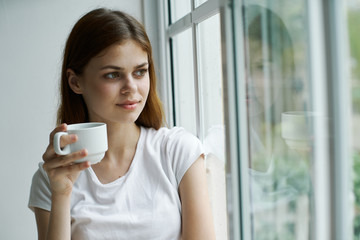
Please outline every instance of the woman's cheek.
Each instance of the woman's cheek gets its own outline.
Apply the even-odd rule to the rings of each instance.
[[[115,93],[117,88],[118,87],[114,84],[109,83],[107,84],[102,84],[97,86],[96,92],[100,94],[98,95],[105,96],[109,96]]]

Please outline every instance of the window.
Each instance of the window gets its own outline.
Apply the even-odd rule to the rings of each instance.
[[[190,6],[188,1],[175,1],[163,2],[166,13],[171,13],[168,19],[172,19],[166,25],[165,34],[170,52],[168,56],[168,66],[172,80],[172,95],[173,109],[172,116],[174,125],[183,127],[199,137],[203,144],[206,155],[206,162],[208,186],[213,214],[215,222],[215,232],[218,239],[227,239],[227,218],[225,172],[225,165],[226,159],[224,146],[225,136],[224,121],[222,67],[220,15],[217,1],[211,0],[192,0]]]
[[[197,0],[195,1],[196,7],[197,7],[207,1],[208,0]]]
[[[163,30],[168,49],[162,56],[167,62],[166,70],[170,72],[173,108],[169,114],[174,118],[174,125],[183,126],[201,138],[208,154],[207,165],[209,173],[209,186],[214,216],[217,239],[271,239],[360,239],[360,147],[358,139],[360,127],[360,37],[358,26],[360,19],[360,4],[358,0],[339,1],[335,0],[323,1],[302,0],[298,1],[278,0],[274,1],[242,0],[223,1],[215,0],[167,1],[163,0],[162,4],[167,21]],[[187,9],[178,13],[178,9]]]
[[[175,116],[175,120],[176,124],[185,128],[189,131],[196,135],[196,106],[194,103],[196,102],[195,97],[195,87],[194,76],[192,35],[191,29],[188,29],[176,35],[172,38],[173,60],[174,89]]]
[[[309,59],[306,41],[308,33],[306,26],[306,6],[305,1],[290,2],[285,0],[280,4],[269,2],[262,6],[245,1],[243,12],[246,76],[246,98],[238,101],[246,101],[248,124],[249,158],[249,189],[252,239],[300,239],[310,237],[312,217],[312,193],[313,189],[311,176],[313,172],[312,160],[311,156],[313,145],[312,141],[314,118],[320,118],[323,113],[313,108],[311,96],[311,85],[309,75]]]
[[[228,31],[228,36],[235,36],[235,97],[231,103],[237,104],[237,121],[238,137],[231,140],[238,141],[237,151],[237,159],[231,161],[233,165],[238,164],[240,196],[239,202],[239,226],[235,220],[231,222],[235,235],[247,239],[350,239],[351,207],[349,181],[350,160],[349,121],[348,81],[346,67],[347,47],[345,27],[344,5],[338,1],[269,1],[261,3],[251,0],[235,1],[232,7],[234,32]],[[233,80],[224,78],[224,82]]]
[[[171,11],[171,13],[169,17],[169,21],[170,19],[172,24],[173,23],[180,19],[190,12],[191,10],[191,0],[182,0],[184,1],[171,0],[170,2],[170,6],[171,6],[169,10]]]

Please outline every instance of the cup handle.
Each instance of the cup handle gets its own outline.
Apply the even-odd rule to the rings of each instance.
[[[70,153],[71,152],[70,145],[66,145],[63,149],[61,149],[60,144],[60,140],[61,136],[65,135],[69,135],[68,134],[67,132],[59,132],[55,134],[53,144],[54,149],[57,154],[62,155],[66,155]]]

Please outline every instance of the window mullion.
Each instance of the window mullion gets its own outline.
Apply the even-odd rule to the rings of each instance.
[[[194,74],[195,101],[196,107],[196,123],[197,135],[201,141],[204,137],[204,134],[203,127],[204,129],[203,118],[202,100],[201,89],[202,89],[201,84],[201,79],[199,75],[200,74],[199,65],[200,67],[199,60],[200,60],[199,53],[199,48],[198,44],[199,44],[198,38],[199,40],[198,31],[198,25],[194,23],[192,23],[192,30],[193,52]],[[194,4],[194,0],[192,0],[193,4]]]
[[[211,1],[209,0],[207,1],[192,11],[192,22],[197,23],[199,23],[212,16],[219,12],[219,3],[217,0],[213,0]]]
[[[312,155],[313,159],[311,172],[314,189],[313,192],[313,211],[311,216],[314,220],[313,228],[311,232],[313,239],[330,239],[330,219],[331,214],[330,209],[330,177],[329,173],[330,169],[329,162],[329,149],[328,142],[319,140],[325,136],[328,130],[323,121],[319,118],[315,118],[313,130],[314,136],[316,146]],[[326,70],[324,42],[325,38],[323,32],[323,26],[322,11],[323,7],[321,1],[308,0],[308,9],[309,48],[308,52],[310,64],[309,63],[310,71],[309,75],[311,86],[311,100],[312,108],[314,112],[320,112],[324,117],[328,115],[327,111],[326,90]]]
[[[173,92],[172,87],[173,89],[172,81],[170,81],[171,77],[172,68],[171,63],[172,63],[171,54],[171,43],[170,39],[166,30],[168,27],[170,21],[168,1],[160,1],[158,5],[160,9],[159,12],[162,14],[159,14],[159,46],[165,46],[164,48],[158,47],[160,56],[159,60],[160,74],[159,78],[163,79],[159,82],[161,95],[165,101],[164,101],[164,108],[166,115],[167,124],[170,126],[174,126],[175,122],[175,109],[173,106],[174,103],[173,98]]]
[[[330,136],[330,153],[331,195],[330,199],[332,199],[331,206],[332,212],[331,233],[332,239],[340,240],[341,239],[351,239],[352,236],[350,214],[352,210],[350,207],[350,179],[351,145],[350,127],[349,127],[351,112],[350,106],[351,106],[349,74],[347,63],[349,58],[348,55],[347,27],[346,22],[347,20],[345,12],[345,1],[331,0],[323,0],[325,38],[325,42],[327,57],[327,77],[329,85],[328,94],[330,124],[329,128]]]
[[[189,13],[183,17],[175,22],[168,26],[167,31],[167,37],[169,38],[174,36],[184,31],[192,26],[192,20],[191,13]]]
[[[229,224],[229,233],[230,239],[240,239],[242,240],[251,239],[250,203],[248,171],[249,167],[249,163],[248,123],[247,119],[246,106],[244,101],[238,101],[238,99],[245,99],[246,94],[245,89],[246,84],[245,75],[244,42],[242,19],[241,13],[242,1],[232,1],[232,4],[225,4],[220,7],[221,23],[223,75],[224,91],[224,108],[226,131],[226,152],[227,156],[226,167],[227,200]]]

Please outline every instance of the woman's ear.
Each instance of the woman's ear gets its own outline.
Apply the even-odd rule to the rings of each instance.
[[[70,87],[73,91],[73,92],[77,94],[81,94],[83,93],[81,85],[79,76],[71,69],[67,69],[67,77],[68,83]]]

